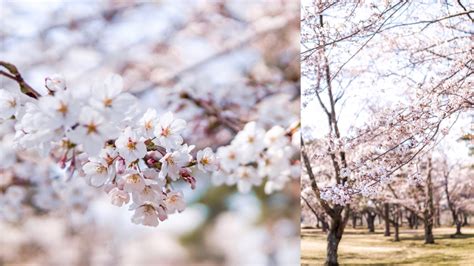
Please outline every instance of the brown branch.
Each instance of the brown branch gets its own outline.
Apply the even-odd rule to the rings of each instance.
[[[184,92],[179,96],[183,99],[186,99],[192,102],[197,106],[204,110],[205,114],[209,116],[214,117],[218,120],[218,122],[230,130],[235,134],[241,130],[242,128],[241,123],[238,122],[240,121],[233,121],[226,117],[222,116],[223,111],[201,99],[196,98],[189,94],[189,93]]]
[[[301,137],[301,141],[302,147],[301,152],[306,170],[311,181],[311,187],[316,196],[316,197],[321,205],[329,216],[333,217],[335,216],[335,212],[334,211],[325,200],[321,199],[320,195],[320,191],[318,186],[316,180],[315,176],[312,170],[311,164],[307,155],[304,149],[304,145],[303,140]]]
[[[26,94],[28,96],[37,99],[42,96],[35,90],[25,81],[15,65],[12,64],[4,61],[0,61],[0,66],[1,66],[8,70],[9,73],[0,70],[0,74],[18,83],[19,86],[22,93]]]
[[[457,0],[457,2],[461,7],[463,10],[468,11],[466,7],[462,4],[461,0]],[[469,11],[466,15],[469,17],[472,22],[474,22],[474,20],[469,13]]]

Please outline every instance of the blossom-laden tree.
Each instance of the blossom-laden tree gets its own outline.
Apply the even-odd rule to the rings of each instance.
[[[432,4],[401,1],[354,1],[350,3],[335,1],[304,1],[302,8],[302,112],[303,140],[302,155],[309,184],[319,203],[331,218],[328,240],[326,265],[338,265],[337,250],[349,217],[353,200],[359,196],[371,197],[381,192],[402,167],[414,165],[414,160],[432,147],[442,136],[446,135],[457,117],[473,106],[472,77],[472,47],[470,27],[472,20],[471,5],[462,1]]]
[[[462,218],[466,219],[467,215],[473,213],[474,211],[472,207],[474,203],[473,176],[473,169],[472,165],[466,165],[455,163],[450,163],[445,156],[440,165],[439,173],[442,177],[441,184],[442,184],[441,188],[448,208],[451,213],[452,218],[452,222],[456,229],[454,236],[461,235],[461,228],[463,224]]]
[[[399,242],[399,229],[401,225],[401,215],[402,207],[409,210],[412,215],[416,215],[419,219],[423,221],[424,227],[424,234],[425,244],[434,244],[434,239],[433,230],[435,218],[435,210],[434,201],[435,195],[439,195],[439,191],[434,189],[440,187],[434,185],[438,181],[432,157],[425,158],[421,157],[417,161],[418,163],[411,167],[406,167],[399,170],[393,179],[379,195],[377,200],[383,208],[379,206],[379,212],[387,223],[393,225],[395,230],[394,235],[394,240]]]

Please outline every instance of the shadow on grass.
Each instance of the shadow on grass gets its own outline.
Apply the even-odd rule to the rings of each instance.
[[[452,264],[452,263],[461,259],[461,257],[459,256],[444,254],[429,254],[431,255],[423,256],[418,256],[411,258],[405,259],[398,262],[396,264],[400,264],[422,263],[428,265],[438,265],[443,263]]]
[[[456,235],[454,238],[452,234],[444,234],[442,235],[435,235],[435,241],[438,240],[449,239],[453,240],[458,239],[467,239],[474,238],[474,234],[468,234]],[[410,236],[402,235],[404,236],[400,236],[400,240],[403,241],[408,241],[412,240],[416,241],[420,241],[424,240],[424,235],[416,235]]]

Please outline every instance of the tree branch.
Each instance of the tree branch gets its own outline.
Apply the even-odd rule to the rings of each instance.
[[[9,73],[8,73],[4,71],[0,70],[0,74],[18,83],[19,86],[22,93],[26,94],[28,96],[37,99],[42,96],[28,84],[23,78],[15,65],[12,64],[4,61],[0,61],[0,66],[1,66],[8,70]]]

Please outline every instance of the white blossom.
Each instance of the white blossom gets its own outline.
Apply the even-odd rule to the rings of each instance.
[[[243,193],[247,193],[251,191],[252,186],[259,186],[262,182],[262,180],[257,173],[253,167],[248,167],[242,166],[238,168],[236,173],[238,178],[237,185],[239,191]]]
[[[122,119],[124,115],[127,115],[134,107],[136,103],[136,98],[130,94],[122,92],[123,88],[123,82],[122,78],[118,75],[113,74],[108,77],[103,84],[96,84],[94,88],[91,92],[91,97],[89,101],[90,105],[100,111],[104,113],[108,117],[114,120]]]
[[[160,161],[162,163],[161,170],[158,176],[163,179],[168,175],[174,181],[179,179],[179,170],[186,165],[191,161],[192,157],[189,153],[195,147],[189,147],[185,144],[179,149],[175,151],[167,153]]]
[[[112,204],[116,206],[120,207],[124,204],[126,204],[129,202],[130,198],[129,193],[126,192],[116,187],[111,190],[110,190],[108,194],[109,194],[111,201]]]
[[[124,186],[124,190],[128,192],[133,193],[141,192],[145,187],[145,182],[142,176],[137,171],[131,170],[129,174],[128,172],[124,177],[125,181]]]
[[[197,152],[197,156],[196,157],[199,169],[205,172],[211,172],[216,171],[218,167],[216,158],[211,148],[208,147],[203,150]]]
[[[155,127],[157,126],[158,122],[158,118],[157,113],[155,109],[151,109],[149,108],[143,115],[138,122],[139,130],[140,128],[140,133],[144,136],[149,139],[152,139],[154,136]]]
[[[186,122],[181,119],[174,119],[172,112],[168,112],[159,118],[158,124],[155,129],[154,133],[158,140],[158,144],[163,145],[167,149],[174,149],[178,147],[182,144],[183,140],[182,136],[180,135],[186,127]]]
[[[114,167],[109,167],[107,163],[103,160],[99,158],[91,157],[89,160],[82,168],[84,172],[88,179],[89,183],[93,186],[98,187],[103,185],[107,180],[115,175]]]
[[[176,211],[181,212],[185,209],[186,205],[184,201],[183,194],[181,191],[175,191],[167,194],[165,201],[166,209],[168,214],[170,214],[176,212]]]
[[[148,226],[157,226],[159,223],[159,216],[163,218],[166,217],[159,214],[159,211],[162,211],[161,207],[148,203],[150,204],[144,204],[136,207],[134,215],[132,217],[132,222],[136,224],[142,224]]]
[[[16,114],[20,104],[19,100],[19,96],[14,93],[11,92],[4,89],[0,89],[0,121],[3,120],[9,119]]]
[[[49,90],[54,92],[64,90],[66,89],[66,84],[65,80],[63,76],[59,74],[54,74],[49,77],[46,77],[45,80],[45,85],[48,89]]]
[[[98,112],[88,107],[83,108],[79,117],[79,125],[74,129],[70,131],[66,134],[70,139],[73,142],[77,144],[82,144],[84,151],[91,156],[97,155],[104,146],[106,140],[115,138],[117,136],[118,132],[112,125],[108,123],[106,119]]]
[[[115,143],[117,150],[120,155],[125,161],[126,165],[128,165],[133,162],[144,157],[146,155],[147,151],[143,138],[139,137],[136,132],[129,127],[127,127],[117,139]]]
[[[38,101],[38,105],[43,113],[44,120],[42,126],[48,128],[55,129],[62,126],[69,127],[76,123],[79,115],[80,107],[78,102],[72,97],[68,91],[59,91],[52,95],[48,95],[41,97]]]

